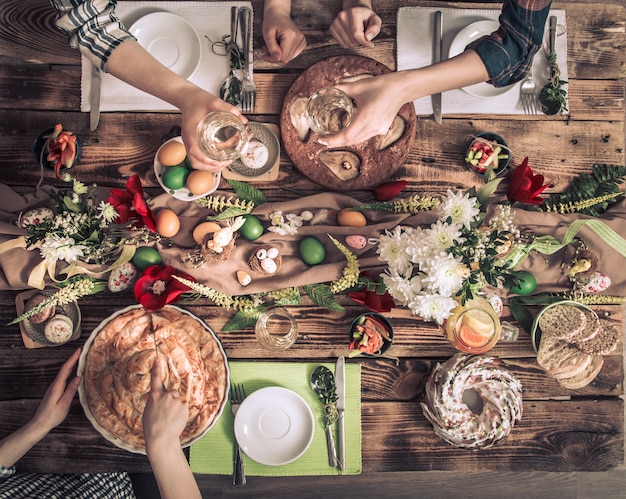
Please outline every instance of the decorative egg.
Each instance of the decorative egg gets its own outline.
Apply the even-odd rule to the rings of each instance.
[[[207,221],[199,224],[193,229],[192,236],[194,240],[197,244],[201,244],[204,238],[208,234],[213,233],[222,228],[218,223],[211,221]]]
[[[167,168],[163,171],[162,178],[163,184],[168,188],[173,190],[177,190],[185,187],[187,178],[189,174],[189,170],[183,166],[172,166]]]
[[[493,294],[491,294],[486,297],[488,301],[498,316],[500,318],[503,312],[503,303],[502,299],[499,295]]]
[[[109,276],[107,284],[108,289],[112,292],[115,293],[123,291],[133,284],[138,272],[136,267],[131,262],[127,262],[112,270]]]
[[[239,270],[236,273],[237,279],[240,284],[245,287],[246,286],[250,284],[252,279],[249,273],[245,271]]]
[[[598,293],[603,291],[607,289],[611,284],[611,279],[603,273],[598,272],[594,272],[586,284],[581,287],[581,291],[584,293]]]
[[[256,256],[258,260],[263,260],[267,258],[267,250],[263,248],[261,248],[256,252]]]
[[[266,251],[266,255],[268,258],[275,259],[277,258],[279,254],[279,250],[275,247],[271,247]]]
[[[348,208],[341,210],[338,214],[337,219],[337,223],[341,226],[362,227],[367,225],[367,220],[363,213]]]
[[[162,165],[170,167],[181,164],[185,160],[187,153],[184,144],[175,140],[170,140],[161,146],[157,154],[157,159]]]
[[[215,186],[216,177],[214,172],[203,170],[193,170],[187,177],[185,184],[190,193],[194,195],[200,195],[209,192]]]
[[[174,211],[168,208],[165,208],[158,211],[155,216],[157,233],[164,237],[172,237],[176,235],[180,229],[180,219]]]
[[[141,271],[153,265],[159,265],[162,263],[162,259],[158,251],[152,247],[146,246],[142,246],[137,248],[133,257],[132,261],[135,266]]]
[[[264,258],[260,263],[261,268],[267,273],[270,274],[274,274],[277,270],[277,264],[274,259],[268,258]]]
[[[45,221],[50,220],[54,217],[54,213],[52,209],[44,207],[29,210],[20,216],[18,220],[18,226],[21,228],[25,228],[29,226],[37,226]]]
[[[533,274],[527,271],[522,270],[517,272],[516,276],[520,279],[519,284],[510,288],[510,291],[516,294],[521,295],[526,295],[530,294],[535,291],[537,286],[537,282]]]
[[[312,212],[308,210],[305,210],[300,213],[300,217],[304,220],[302,221],[310,221],[312,220],[314,215],[313,214]]]
[[[354,249],[360,249],[364,248],[367,244],[367,238],[362,235],[358,235],[349,235],[345,237],[345,241],[348,246]]]
[[[303,262],[309,265],[316,265],[322,263],[325,257],[325,249],[322,243],[316,238],[312,236],[306,236],[300,241],[299,248],[299,255]]]
[[[245,221],[239,230],[240,234],[248,241],[253,241],[259,238],[264,232],[264,228],[262,223],[259,218],[255,216],[250,214],[243,215]]]

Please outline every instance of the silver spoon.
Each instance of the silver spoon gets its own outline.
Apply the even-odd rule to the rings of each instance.
[[[234,73],[234,68],[231,60],[230,65],[231,69],[229,74],[220,86],[219,94],[221,99],[236,107],[241,102],[241,82]],[[238,27],[238,14],[239,8],[235,6],[231,6],[231,15],[230,38],[228,45],[237,43]],[[227,56],[231,57],[230,51],[227,49]]]
[[[313,391],[317,394],[319,399],[324,405],[324,419],[327,444],[329,466],[334,467],[338,466],[332,426],[337,419],[336,403],[337,397],[335,391],[334,375],[331,370],[324,366],[318,366],[312,373],[310,379],[310,384]]]

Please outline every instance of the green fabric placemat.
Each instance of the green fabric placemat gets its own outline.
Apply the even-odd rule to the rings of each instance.
[[[279,386],[293,391],[301,396],[311,408],[316,423],[313,440],[305,453],[292,463],[280,466],[269,466],[257,463],[243,454],[245,474],[252,476],[340,475],[339,470],[328,465],[327,451],[323,420],[323,406],[310,387],[309,379],[312,372],[318,365],[325,365],[334,372],[334,364],[327,363],[234,361],[229,363],[231,383],[243,383],[247,395],[261,388],[272,386]],[[201,474],[232,474],[235,448],[235,442],[233,425],[234,419],[230,409],[230,404],[227,404],[221,417],[205,436],[190,446],[190,465],[193,472]],[[361,388],[360,363],[346,363],[346,402],[345,419],[346,441],[346,468],[343,474],[360,474],[362,469],[361,452],[361,407],[360,400]]]

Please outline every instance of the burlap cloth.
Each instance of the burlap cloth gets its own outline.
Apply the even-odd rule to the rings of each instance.
[[[155,211],[166,206],[178,213],[181,220],[181,230],[173,239],[173,244],[156,243],[165,263],[185,271],[207,286],[232,295],[249,294],[308,284],[333,281],[342,275],[346,260],[327,235],[331,235],[343,244],[346,235],[359,234],[374,240],[386,229],[391,229],[399,224],[411,226],[430,225],[437,217],[436,211],[412,215],[373,211],[366,212],[368,226],[357,228],[337,226],[332,215],[336,210],[361,204],[357,199],[338,193],[324,193],[299,198],[294,200],[260,205],[252,212],[269,227],[269,214],[281,210],[284,216],[291,213],[299,214],[305,209],[317,214],[322,209],[330,210],[331,215],[327,223],[316,225],[303,224],[296,235],[283,236],[267,231],[256,241],[250,242],[238,236],[235,249],[228,259],[194,268],[182,262],[188,255],[197,253],[198,249],[191,235],[193,228],[211,212],[193,202],[184,202],[163,194],[151,199],[148,205]],[[20,195],[7,186],[0,184],[0,244],[26,233],[15,224],[19,214],[31,208],[51,205],[45,186],[34,194]],[[587,227],[583,227],[578,234],[599,257],[599,270],[609,276],[613,284],[604,294],[626,295],[626,259]],[[537,291],[566,291],[572,288],[561,264],[567,259],[567,250],[561,250],[550,256],[533,253],[518,267],[531,271],[539,282]],[[0,255],[0,289],[26,290],[30,272],[41,260],[39,251],[14,248]],[[516,218],[520,227],[537,235],[551,235],[560,241],[572,222],[581,218],[590,218],[579,214],[563,215],[516,210]],[[267,245],[276,246],[282,256],[282,267],[276,275],[265,275],[251,270],[247,262],[258,248]],[[326,248],[326,260],[322,265],[308,266],[298,257],[298,242],[306,235],[317,236]],[[626,235],[626,201],[621,200],[600,218],[619,235]],[[369,270],[374,276],[384,269],[376,254],[376,246],[371,242],[360,250],[352,250],[358,257],[361,270]],[[237,270],[245,270],[252,275],[252,283],[245,288],[240,285],[236,277]],[[104,200],[108,195],[108,189],[99,188],[99,194]],[[85,266],[97,273],[105,267]],[[232,192],[218,192],[214,194],[232,196]],[[60,263],[56,271],[63,269]],[[96,277],[107,277],[96,273]]]

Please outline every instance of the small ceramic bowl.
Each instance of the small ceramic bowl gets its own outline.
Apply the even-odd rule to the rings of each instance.
[[[33,323],[26,318],[23,322],[24,329],[27,335],[34,341],[42,345],[51,347],[60,346],[76,339],[80,336],[81,314],[78,303],[74,301],[69,303],[61,305],[57,305],[54,316],[64,316],[71,320],[73,327],[72,336],[64,342],[54,342],[49,340],[44,333],[47,321],[40,324]],[[41,292],[46,296],[50,296],[56,292],[56,289],[46,288]]]
[[[356,349],[351,349],[349,356],[352,357],[359,357],[376,358],[386,353],[392,345],[394,337],[394,330],[392,325],[388,319],[379,313],[373,312],[368,312],[358,316],[351,324],[349,336],[351,342],[355,340],[355,332],[358,336],[360,333],[357,326],[362,326],[370,321],[370,325],[374,324],[374,327],[381,327],[387,332],[388,340],[383,334],[383,343],[380,349],[372,353],[361,352],[356,354]]]
[[[484,175],[488,168],[484,164],[489,156],[499,147],[498,155],[498,159],[491,161],[490,164],[494,165],[494,174],[499,175],[505,171],[509,164],[510,160],[510,153],[506,141],[498,134],[487,132],[476,134],[468,145],[466,151],[465,160],[467,165],[471,170],[480,175]]]

